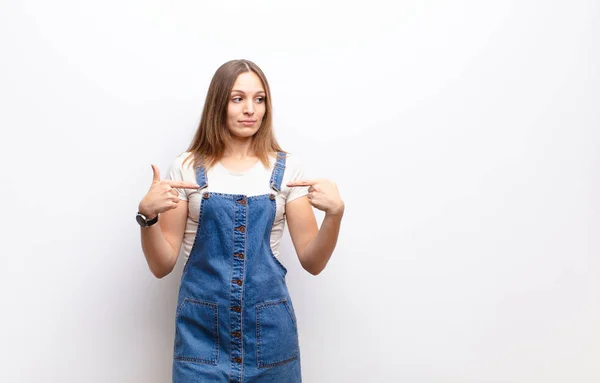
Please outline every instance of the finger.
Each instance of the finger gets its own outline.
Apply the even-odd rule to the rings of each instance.
[[[171,189],[168,191],[176,197],[178,197],[179,193],[174,189]]]
[[[297,181],[292,181],[287,183],[286,185],[289,187],[293,187],[310,186],[314,185],[318,183],[318,180],[295,180]]]
[[[158,167],[153,164],[151,166],[153,170],[153,182],[161,181],[160,180],[160,172],[158,168]]]
[[[310,186],[308,189],[308,192],[314,192],[318,190],[314,187],[314,186]]]
[[[198,189],[200,186],[196,184],[179,181],[170,181],[168,180],[163,182],[170,186],[175,188],[194,189]]]

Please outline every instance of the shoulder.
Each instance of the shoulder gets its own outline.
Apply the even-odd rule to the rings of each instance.
[[[294,154],[287,153],[286,158],[285,170],[284,177],[285,181],[297,180],[303,177],[305,172],[304,165],[302,158]]]
[[[171,163],[168,173],[168,179],[181,181],[182,180],[189,180],[195,178],[195,171],[193,167],[193,162],[191,157],[189,161],[186,161],[190,154],[189,152],[183,152],[176,157]]]
[[[286,159],[286,168],[293,169],[300,169],[304,166],[303,165],[301,158],[294,154],[288,153],[287,152]]]
[[[285,198],[286,204],[296,199],[308,194],[307,187],[288,187],[286,184],[291,181],[301,180],[305,178],[305,172],[303,163],[300,157],[290,153],[287,153],[285,170],[282,182],[282,191]]]
[[[193,158],[189,158],[189,160],[187,160],[191,155],[193,153],[189,152],[182,152],[173,160],[172,165],[173,168],[183,169],[186,168],[193,168]],[[185,161],[185,166],[184,164]]]

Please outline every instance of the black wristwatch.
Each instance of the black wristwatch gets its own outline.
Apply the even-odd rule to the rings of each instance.
[[[141,227],[148,227],[154,224],[158,221],[158,215],[152,219],[150,220],[143,214],[139,212],[138,212],[136,216],[136,220]]]

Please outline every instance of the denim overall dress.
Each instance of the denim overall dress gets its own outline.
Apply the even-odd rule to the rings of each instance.
[[[238,195],[204,191],[201,200],[198,227],[190,254],[183,271],[177,304],[173,362],[173,383],[235,382],[239,383],[260,382],[294,383],[301,382],[301,365],[296,318],[285,280],[287,270],[273,255],[270,245],[270,235],[276,212],[276,193],[280,192],[286,161],[285,153],[277,153],[277,159],[270,180],[271,193],[255,196]],[[200,194],[208,185],[205,168],[201,165],[195,170]]]

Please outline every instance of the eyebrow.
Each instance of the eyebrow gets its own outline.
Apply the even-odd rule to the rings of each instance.
[[[230,92],[234,93],[235,92],[244,94],[246,93],[240,90],[235,90],[235,89]],[[259,91],[255,93],[257,93],[257,94],[261,93],[265,94],[265,92],[263,91]]]

